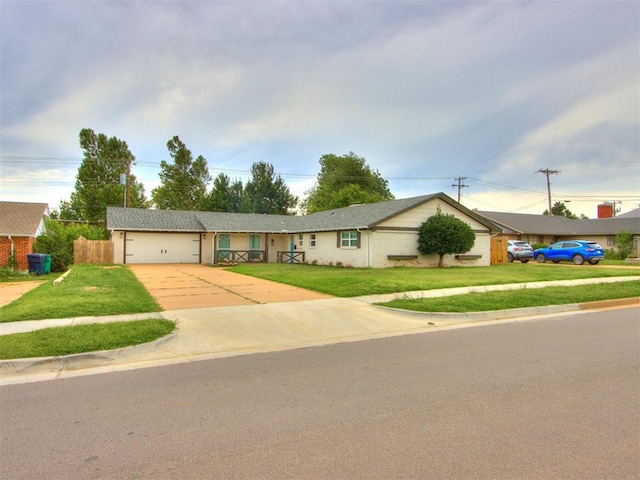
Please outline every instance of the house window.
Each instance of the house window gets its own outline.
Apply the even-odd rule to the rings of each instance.
[[[304,236],[303,234],[299,234],[298,237],[298,245],[299,247],[303,247],[304,240]]]
[[[615,237],[612,235],[608,235],[607,238],[607,246],[611,247],[615,246]]]
[[[341,232],[341,247],[350,247],[357,248],[358,244],[358,232],[354,230],[352,231],[345,231]]]
[[[259,235],[249,235],[249,249],[252,250],[259,250],[260,248],[260,240],[261,236]]]
[[[226,260],[230,259],[230,234],[218,234],[218,260]]]
[[[316,234],[310,234],[310,248],[315,248],[316,244]]]
[[[261,240],[261,235],[249,235],[249,260],[252,261],[260,260],[261,256],[260,247]]]

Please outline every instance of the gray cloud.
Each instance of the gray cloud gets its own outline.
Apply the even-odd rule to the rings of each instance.
[[[138,176],[153,187],[160,159],[168,159],[165,144],[171,136],[178,134],[196,155],[203,154],[215,171],[247,172],[254,161],[268,161],[300,190],[311,185],[321,154],[356,152],[388,178],[397,197],[449,190],[452,177],[465,176],[479,180],[463,192],[469,207],[516,191],[502,209],[524,208],[536,191],[545,196],[536,169],[550,167],[572,172],[554,179],[554,187],[584,199],[585,213],[594,215],[594,204],[615,193],[637,205],[639,170],[628,166],[638,160],[640,117],[639,81],[640,8],[636,2],[215,2],[166,1],[96,2],[57,1],[31,2],[4,0],[1,5],[2,155],[49,157],[81,158],[76,135],[85,126],[126,140],[139,162]],[[3,200],[18,194],[4,179],[9,171],[14,186],[28,171],[3,156]],[[602,182],[589,184],[595,170]],[[618,164],[622,175],[605,168]]]

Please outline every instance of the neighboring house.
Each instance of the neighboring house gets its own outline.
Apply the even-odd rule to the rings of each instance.
[[[461,265],[484,266],[490,264],[490,239],[492,224],[481,216],[464,207],[443,193],[363,205],[358,205],[301,216],[188,211],[153,210],[107,207],[107,228],[111,231],[114,244],[114,263],[193,263],[212,264],[220,262],[300,262],[361,267],[386,267],[399,265],[426,266],[437,266],[437,255],[422,255],[417,251],[419,227],[440,208],[443,213],[452,214],[469,224],[476,234],[476,241],[472,250],[463,256],[445,256],[447,265]]]
[[[28,269],[28,260],[27,255],[33,253],[33,245],[37,236],[46,233],[44,220],[50,216],[48,204],[44,203],[0,202],[0,267],[8,267],[13,255],[15,259],[17,269],[23,271]]]
[[[627,212],[623,214],[618,215],[614,218],[640,218],[640,207],[629,212]]]
[[[615,247],[615,236],[622,231],[631,233],[636,237],[640,236],[640,216],[633,215],[634,211],[627,214],[609,218],[591,219],[571,219],[561,216],[556,216],[478,211],[475,212],[489,220],[505,235],[510,239],[524,240],[531,244],[538,243],[550,244],[559,240],[590,240],[598,242],[605,250]]]

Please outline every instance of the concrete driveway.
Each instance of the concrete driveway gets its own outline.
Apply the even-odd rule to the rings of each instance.
[[[145,264],[143,265],[127,265],[136,277],[156,300],[164,310],[176,310],[261,304],[302,301],[332,298],[331,296],[279,283],[247,276],[231,272],[225,269],[198,264]]]
[[[25,281],[23,282],[16,282],[0,283],[0,307],[4,306],[19,298],[26,293],[40,285],[43,281]]]

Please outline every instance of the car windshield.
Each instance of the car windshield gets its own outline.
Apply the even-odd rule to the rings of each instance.
[[[530,248],[529,244],[526,242],[521,241],[517,242],[513,242],[514,245],[519,247],[526,248]]]
[[[590,248],[601,249],[602,247],[596,242],[586,242],[586,246]]]

